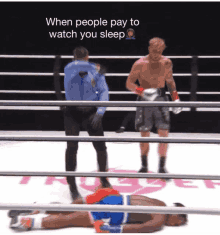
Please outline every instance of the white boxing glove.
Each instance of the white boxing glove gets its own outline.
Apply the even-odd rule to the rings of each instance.
[[[172,107],[172,111],[174,114],[178,114],[181,113],[182,109],[182,107]],[[181,102],[179,101],[181,100],[177,99],[173,102]]]

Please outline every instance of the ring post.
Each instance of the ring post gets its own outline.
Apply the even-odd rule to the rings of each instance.
[[[191,74],[192,72],[191,81],[191,90],[190,101],[197,101],[197,96],[196,91],[197,93],[198,79],[198,66],[197,62],[198,58],[197,56],[193,56],[192,59]],[[196,111],[196,107],[192,107],[191,110],[191,111],[195,112]]]

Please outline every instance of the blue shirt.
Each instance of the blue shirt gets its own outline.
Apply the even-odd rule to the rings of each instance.
[[[105,76],[100,74],[96,69],[96,65],[87,61],[80,60],[76,60],[65,66],[64,71],[65,74],[64,81],[65,94],[66,100],[78,100],[105,101],[109,101],[109,95],[108,90],[109,92],[108,86],[105,80]],[[107,107],[99,107],[96,112],[103,115]],[[85,76],[80,76],[80,72],[85,72]]]

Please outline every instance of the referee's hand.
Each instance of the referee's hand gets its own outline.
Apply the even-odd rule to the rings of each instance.
[[[103,115],[98,113],[97,113],[92,117],[91,124],[91,125],[93,129],[97,129],[101,128],[102,123],[102,119]]]

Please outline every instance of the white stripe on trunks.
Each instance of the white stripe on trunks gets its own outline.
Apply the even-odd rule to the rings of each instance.
[[[126,205],[127,207],[128,203],[128,199],[129,195],[122,195],[123,197],[123,205]],[[128,219],[128,213],[126,212],[124,212],[124,217],[122,223],[122,224],[126,224],[126,223]]]

